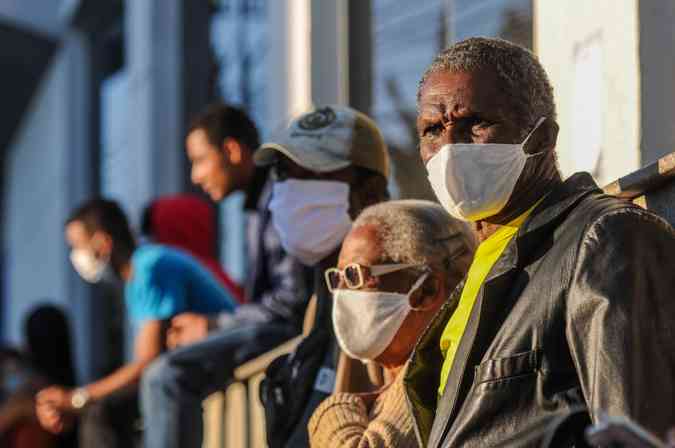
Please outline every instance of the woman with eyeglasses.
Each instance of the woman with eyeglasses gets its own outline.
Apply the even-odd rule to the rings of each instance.
[[[420,335],[467,272],[476,246],[474,234],[466,224],[451,218],[441,206],[427,201],[406,200],[383,203],[366,208],[354,223],[342,246],[337,267],[328,269],[325,274],[327,285],[333,296],[333,323],[336,337],[343,352],[353,359],[380,364],[393,381],[374,393],[347,393],[337,391],[317,408],[308,427],[312,447],[418,447],[412,419],[405,401],[402,378],[406,363]],[[448,306],[457,306],[450,301]]]

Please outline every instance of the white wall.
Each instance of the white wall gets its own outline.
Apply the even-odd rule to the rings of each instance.
[[[535,0],[535,50],[548,73],[555,90],[560,130],[558,150],[562,170],[565,176],[580,170],[591,170],[600,184],[604,184],[640,167],[641,112],[640,93],[639,20],[636,0],[569,0],[563,1]],[[596,148],[601,155],[595,158]]]

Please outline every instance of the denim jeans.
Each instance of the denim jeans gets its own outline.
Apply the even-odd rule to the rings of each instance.
[[[204,341],[166,353],[153,362],[144,372],[141,384],[141,402],[144,427],[144,448],[201,448],[203,438],[202,401],[212,393],[225,388],[231,380],[234,368],[271,349],[299,333],[298,329],[289,325],[269,323],[247,324],[237,328],[219,331]]]

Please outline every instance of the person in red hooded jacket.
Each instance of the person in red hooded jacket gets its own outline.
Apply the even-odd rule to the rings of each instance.
[[[241,304],[244,300],[243,288],[233,280],[223,269],[219,262],[216,254],[217,238],[215,211],[209,203],[194,195],[188,194],[178,194],[180,195],[163,196],[152,201],[144,210],[142,224],[142,233],[156,243],[170,246],[187,251],[207,267],[223,285]]]

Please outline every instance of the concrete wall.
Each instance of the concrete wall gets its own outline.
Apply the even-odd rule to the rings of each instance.
[[[145,203],[157,195],[182,191],[184,184],[184,164],[181,68],[182,61],[181,0],[128,0],[125,4],[125,28],[126,70],[128,74],[126,118],[128,122],[128,146],[120,149],[126,152],[129,160],[134,160],[139,178],[136,180],[137,190],[133,196],[125,198],[130,210],[137,215]]]
[[[310,64],[311,60],[311,50],[310,39],[312,26],[310,4],[310,0],[278,0],[268,2],[268,16],[269,35],[276,37],[269,42],[268,72],[275,75],[270,77],[268,87],[268,99],[267,104],[270,129],[275,129],[283,125],[289,118],[308,109],[311,105],[312,85]]]
[[[314,0],[311,4],[311,38],[308,43],[311,47],[311,73],[312,99],[315,104],[347,104],[349,99],[348,52],[349,40],[348,31],[348,0],[328,1]]]
[[[62,231],[64,221],[71,208],[85,196],[90,187],[90,154],[87,147],[87,131],[88,99],[82,86],[87,86],[87,49],[84,40],[78,34],[70,34],[63,37],[62,45],[36,94],[19,130],[9,148],[3,174],[5,203],[2,215],[5,221],[3,240],[4,292],[4,338],[14,344],[22,344],[23,324],[26,313],[37,304],[46,301],[60,304],[70,311],[71,323],[76,344],[77,360],[81,376],[88,376],[92,351],[89,314],[90,306],[87,287],[76,276],[68,260],[68,254]]]
[[[605,183],[638,168],[642,160],[639,153],[643,104],[640,100],[640,46],[638,6],[636,0],[615,1],[611,0],[570,0],[563,2],[547,0],[535,0],[535,49],[548,73],[555,90],[560,130],[558,149],[562,171],[566,175],[582,170],[591,171],[600,183]]]

